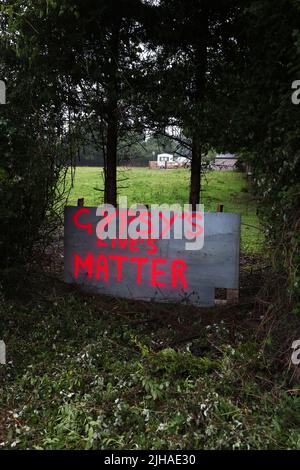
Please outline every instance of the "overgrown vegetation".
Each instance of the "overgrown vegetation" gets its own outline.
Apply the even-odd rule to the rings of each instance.
[[[300,299],[299,258],[300,247],[299,228],[299,196],[300,166],[299,143],[299,117],[300,107],[292,103],[292,83],[299,78],[299,27],[300,15],[299,2],[286,0],[277,1],[274,9],[274,2],[264,0],[245,3],[245,9],[241,19],[240,41],[248,46],[244,67],[236,67],[239,84],[233,85],[233,95],[241,93],[232,117],[232,129],[235,136],[239,135],[239,146],[244,147],[244,158],[252,167],[260,215],[265,227],[268,252],[274,268],[278,276],[285,285],[285,294],[281,301],[282,305],[293,303],[298,305]],[[243,28],[243,24],[248,24],[250,28]]]
[[[13,14],[8,25],[7,15],[3,15],[6,6],[2,4],[0,8],[0,45],[1,49],[0,76],[6,81],[8,102],[0,107],[0,219],[1,223],[0,246],[0,268],[27,262],[28,257],[37,242],[47,244],[50,235],[60,223],[59,217],[66,200],[66,189],[63,183],[66,172],[72,164],[76,150],[76,142],[79,137],[66,113],[65,85],[58,73],[49,73],[47,60],[40,59],[34,67],[28,56],[28,45],[24,39],[25,31],[19,32],[16,18]],[[15,42],[23,36],[22,48],[18,48]]]
[[[296,389],[286,368],[274,359],[272,346],[257,340],[255,332],[261,320],[259,312],[255,313],[247,295],[251,294],[250,281],[256,290],[260,279],[246,274],[244,305],[208,311],[188,307],[130,302],[121,300],[88,296],[62,286],[52,279],[36,280],[31,272],[30,277],[18,282],[21,302],[11,301],[1,305],[1,335],[8,343],[8,367],[1,369],[0,404],[0,432],[2,448],[73,449],[300,449],[300,404]]]

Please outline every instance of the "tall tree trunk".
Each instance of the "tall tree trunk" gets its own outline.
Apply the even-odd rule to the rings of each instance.
[[[117,203],[117,154],[118,132],[119,117],[118,106],[118,70],[119,48],[120,21],[116,21],[113,27],[111,35],[110,60],[110,65],[109,80],[107,92],[108,93],[107,106],[107,126],[106,149],[106,160],[105,183],[105,202],[111,204],[116,207]]]
[[[117,153],[118,131],[118,122],[117,103],[116,99],[115,102],[111,104],[111,108],[109,111],[107,127],[107,139],[106,160],[105,183],[105,202],[111,204],[116,207],[117,203]]]
[[[201,122],[201,114],[199,111],[203,105],[203,100],[205,96],[205,92],[207,65],[207,54],[209,27],[209,17],[207,1],[203,0],[201,9],[199,12],[199,34],[195,46],[195,62],[196,68],[195,72],[194,93],[193,99],[194,105],[193,135],[192,140],[192,150],[191,169],[190,186],[189,205],[190,203],[194,212],[197,206],[200,202],[201,182],[201,171],[202,155],[201,148],[202,146],[199,138]]]
[[[194,136],[192,144],[192,152],[191,169],[190,186],[190,190],[189,203],[192,207],[192,211],[196,211],[197,206],[200,202],[201,178],[201,147],[197,138]]]

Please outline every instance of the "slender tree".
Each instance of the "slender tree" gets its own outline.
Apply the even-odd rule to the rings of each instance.
[[[161,1],[158,8],[160,23],[148,45],[153,50],[152,65],[149,75],[152,79],[152,85],[149,91],[150,101],[147,111],[153,126],[164,130],[169,126],[176,126],[180,128],[185,138],[175,137],[183,145],[191,150],[191,174],[189,202],[194,209],[200,200],[202,156],[220,141],[216,130],[218,126],[226,124],[224,118],[222,123],[220,109],[218,105],[218,95],[222,93],[223,81],[227,80],[227,73],[226,66],[233,48],[237,46],[234,41],[234,28],[237,6],[235,1],[179,0]],[[223,66],[216,67],[218,60]],[[155,96],[155,101],[151,100],[151,96]],[[212,114],[212,109],[219,114]],[[223,108],[223,114],[227,110]]]

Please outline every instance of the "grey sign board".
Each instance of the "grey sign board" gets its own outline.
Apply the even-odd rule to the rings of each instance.
[[[145,239],[132,244],[125,240],[107,241],[99,243],[96,234],[96,228],[99,218],[96,214],[96,208],[86,208],[91,211],[82,215],[82,224],[90,229],[80,228],[74,224],[74,215],[80,208],[68,206],[65,210],[64,257],[64,276],[66,282],[79,284],[86,291],[133,299],[168,301],[186,301],[199,306],[214,306],[215,288],[238,289],[239,283],[240,218],[238,213],[205,213],[204,247],[200,250],[186,251],[186,239],[159,239],[149,243]]]

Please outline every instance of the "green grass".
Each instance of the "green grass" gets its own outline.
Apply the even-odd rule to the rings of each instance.
[[[236,172],[211,172],[204,176],[202,187],[202,201],[206,211],[215,211],[219,203],[224,204],[225,212],[234,212],[242,214],[242,224],[241,235],[243,252],[260,252],[263,239],[262,233],[259,229],[259,223],[256,213],[256,202],[247,185],[244,174]],[[151,170],[147,168],[136,168],[132,169],[118,169],[119,185],[119,195],[128,196],[128,203],[159,204],[165,203],[170,204],[178,203],[182,205],[188,202],[189,176],[189,170]],[[103,181],[101,168],[78,167],[76,171],[74,183],[69,200],[69,205],[77,205],[77,199],[83,197],[86,205],[95,206],[103,201]]]

